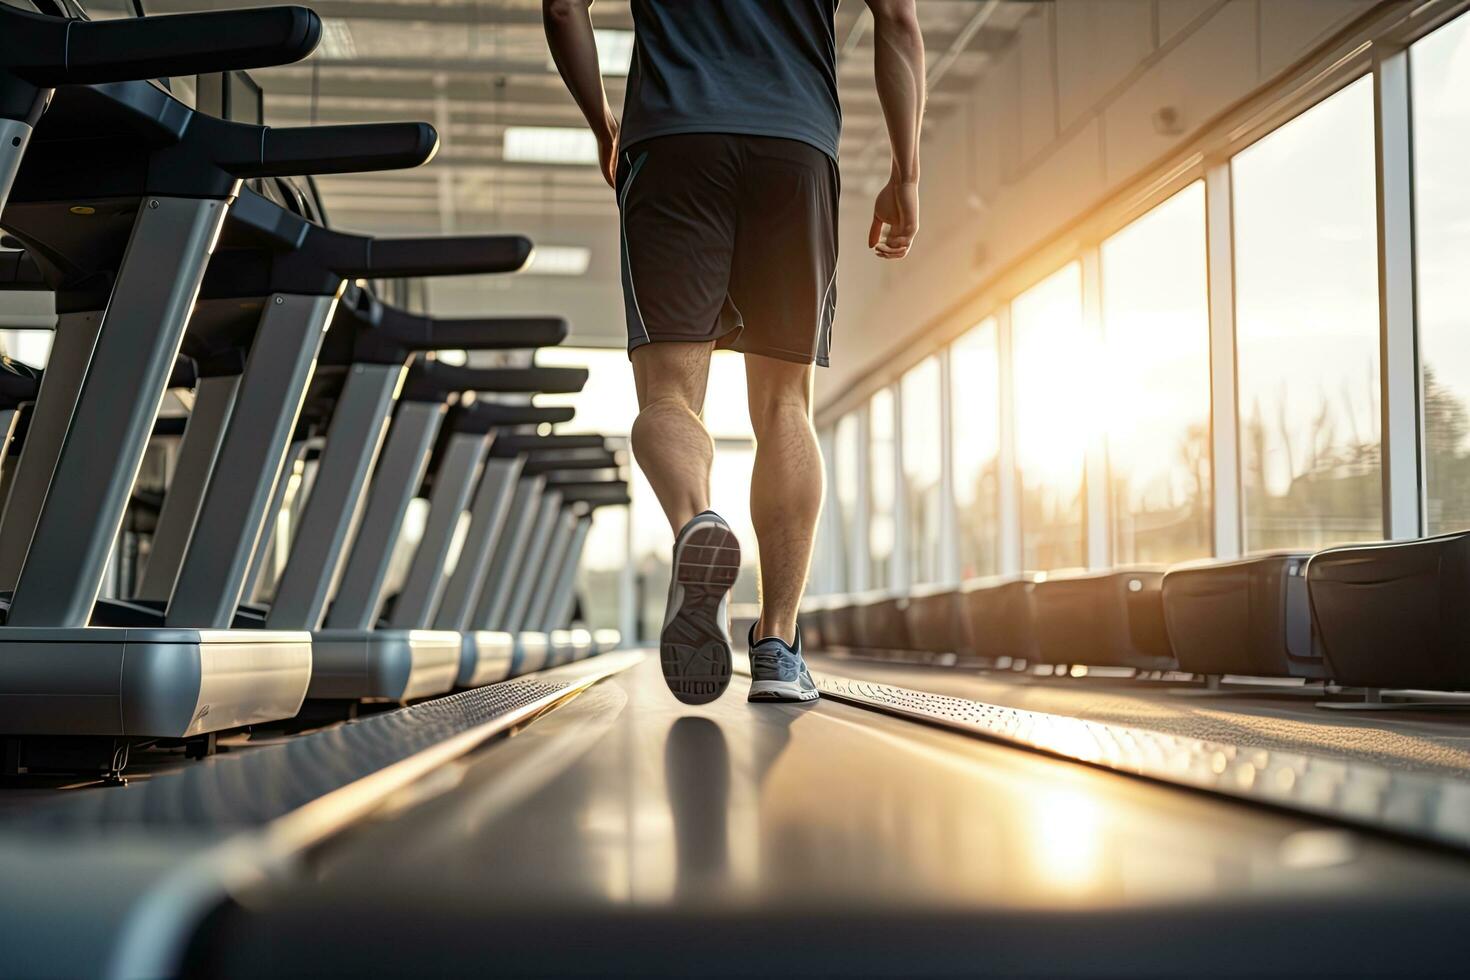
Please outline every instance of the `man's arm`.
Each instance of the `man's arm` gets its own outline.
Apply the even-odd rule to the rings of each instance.
[[[607,100],[602,78],[590,14],[591,0],[543,0],[543,23],[550,51],[559,72],[597,140],[602,173],[609,185],[615,185],[618,136],[618,123]]]
[[[925,101],[925,66],[923,42],[916,14],[915,0],[866,0],[874,20],[875,79],[892,151],[890,180],[876,200],[868,244],[883,259],[901,259],[908,253],[919,227],[919,198],[918,194],[921,125]]]

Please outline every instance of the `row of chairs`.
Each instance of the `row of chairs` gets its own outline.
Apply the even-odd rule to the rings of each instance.
[[[1470,687],[1470,612],[1464,611],[1470,583],[1470,532],[1419,540],[1191,562],[1171,567],[1123,567],[1098,571],[1069,570],[972,580],[959,587],[923,587],[906,594],[884,593],[809,597],[800,618],[808,644],[816,648],[901,651],[928,656],[952,656],[963,662],[1119,668],[1140,672],[1184,672],[1212,679],[1228,676],[1292,679],[1374,691],[1386,689],[1464,690]]]
[[[535,394],[582,390],[586,370],[536,367],[534,350],[563,341],[569,326],[557,316],[442,320],[389,306],[370,283],[411,278],[516,272],[529,260],[533,243],[519,234],[389,239],[334,230],[309,175],[415,168],[434,156],[438,135],[424,122],[278,129],[180,102],[160,76],[241,70],[305,58],[321,39],[321,19],[303,7],[267,8],[89,24],[75,8],[34,0],[32,12],[0,4],[0,226],[5,234],[0,290],[48,290],[56,299],[55,340],[44,372],[11,364],[0,387],[6,448],[0,536],[0,772],[97,771],[116,777],[132,746],[169,739],[208,751],[220,731],[293,719],[307,700],[349,707],[363,701],[401,703],[591,655],[617,645],[617,635],[573,629],[577,567],[595,509],[628,504],[624,457],[600,437],[554,433],[572,411],[533,405]],[[385,583],[414,497],[427,498],[428,516],[401,588],[389,596]],[[175,441],[177,460],[161,498],[137,491],[140,468],[153,440]],[[494,351],[503,368],[450,367],[434,358],[438,350]],[[111,564],[136,563],[125,591],[99,599]],[[159,411],[170,388],[192,406],[182,431]],[[290,486],[310,485],[304,501],[287,506]],[[115,553],[124,526],[136,548]]]

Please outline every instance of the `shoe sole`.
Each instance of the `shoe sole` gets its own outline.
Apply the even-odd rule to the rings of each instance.
[[[723,523],[710,521],[692,530],[677,546],[672,569],[668,616],[661,634],[660,650],[663,675],[672,694],[683,703],[694,705],[710,703],[722,695],[730,681],[732,670],[731,640],[725,620],[725,601],[740,572],[740,546],[732,531]]]
[[[804,690],[798,682],[768,681],[754,681],[747,699],[750,702],[807,702],[816,700],[821,696],[817,690]]]

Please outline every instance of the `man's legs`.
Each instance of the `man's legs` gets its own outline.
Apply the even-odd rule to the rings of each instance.
[[[713,342],[659,342],[635,348],[631,356],[640,411],[630,433],[634,456],[659,500],[676,535],[697,514],[709,508],[713,442],[699,415],[704,401]]]
[[[812,366],[758,355],[746,355],[749,412],[757,444],[750,496],[751,514],[759,547],[762,614],[756,630],[756,638],[775,637],[794,645],[796,614],[806,583],[823,496],[824,474],[820,449],[811,419]]]

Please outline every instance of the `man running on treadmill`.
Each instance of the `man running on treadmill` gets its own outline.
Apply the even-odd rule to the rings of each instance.
[[[616,192],[621,219],[621,263],[630,356],[641,410],[632,429],[632,450],[675,531],[670,592],[661,638],[661,662],[670,690],[685,704],[708,703],[723,694],[732,670],[726,602],[740,565],[739,543],[725,521],[709,509],[713,443],[701,419],[711,351],[719,346],[745,354],[749,412],[757,445],[749,504],[760,551],[761,615],[751,631],[752,701],[810,701],[819,695],[804,664],[796,614],[805,585],[823,496],[824,468],[811,419],[813,363],[827,366],[835,311],[841,115],[837,89],[836,0],[631,0],[636,41],[621,125],[606,100],[590,16],[591,0],[543,0],[545,29],[554,61],[596,138],[603,175]],[[902,259],[919,229],[919,135],[924,102],[924,52],[913,0],[866,0],[873,17],[876,82],[891,148],[891,177],[876,199],[867,245],[880,259]]]

